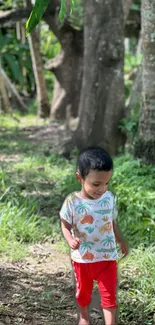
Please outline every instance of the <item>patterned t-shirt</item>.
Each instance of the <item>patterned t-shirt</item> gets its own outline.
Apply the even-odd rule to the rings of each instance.
[[[81,263],[90,263],[99,261],[110,260],[116,260],[118,257],[116,247],[115,237],[113,229],[113,221],[117,216],[117,210],[114,196],[110,191],[106,191],[99,199],[94,200],[86,199],[82,198],[78,192],[74,192],[67,197],[62,206],[60,213],[60,218],[68,222],[72,227],[71,229],[73,237],[78,237],[81,241],[80,247],[78,249],[74,250],[71,249],[71,260]]]

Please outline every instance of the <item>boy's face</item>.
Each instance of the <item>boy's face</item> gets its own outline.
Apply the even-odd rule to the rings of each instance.
[[[90,170],[89,174],[83,179],[79,173],[76,173],[76,176],[79,182],[81,183],[82,187],[82,194],[83,194],[85,198],[92,199],[97,199],[103,195],[108,189],[108,184],[112,176],[112,170],[108,171],[104,171]]]

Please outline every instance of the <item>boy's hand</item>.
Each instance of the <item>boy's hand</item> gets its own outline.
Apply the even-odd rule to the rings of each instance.
[[[129,250],[129,248],[127,242],[126,243],[123,239],[119,242],[119,246],[122,253],[124,257],[128,254]]]
[[[78,249],[80,245],[80,239],[78,238],[74,238],[72,239],[68,242],[70,247],[75,250],[76,249]]]

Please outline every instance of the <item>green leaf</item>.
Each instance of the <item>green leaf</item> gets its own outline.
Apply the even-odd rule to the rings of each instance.
[[[70,0],[71,2],[71,6],[70,15],[72,13],[73,5],[74,7],[75,1],[74,0]]]
[[[66,12],[66,0],[61,0],[61,8],[59,13],[59,17],[61,22],[64,20]]]
[[[28,20],[26,24],[26,35],[28,35],[36,26],[40,21],[48,5],[51,0],[36,0],[35,4]],[[59,16],[61,23],[64,19],[66,14],[66,0],[61,0],[61,7],[60,9]],[[75,3],[75,0],[70,0],[71,2],[71,11]]]
[[[11,71],[14,79],[21,84],[23,84],[23,77],[20,66],[19,62],[16,60],[15,56],[10,53],[6,53],[3,58],[7,63],[9,67],[9,68]]]
[[[26,33],[27,35],[34,29],[41,19],[50,1],[51,0],[36,0],[35,4],[28,20],[26,24]]]

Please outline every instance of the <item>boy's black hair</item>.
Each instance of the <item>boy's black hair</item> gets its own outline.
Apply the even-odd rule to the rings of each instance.
[[[110,156],[103,148],[99,147],[89,147],[81,152],[79,155],[77,162],[77,169],[83,179],[88,175],[91,169],[93,170],[102,171],[109,171],[113,169],[113,162],[111,157]]]

